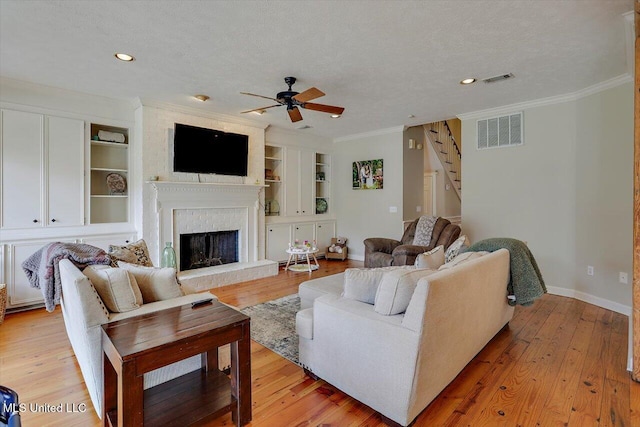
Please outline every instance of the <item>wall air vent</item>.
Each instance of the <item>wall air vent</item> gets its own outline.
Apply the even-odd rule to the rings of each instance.
[[[308,125],[307,125],[304,125],[297,127],[297,129],[302,130],[309,129],[313,127]]]
[[[481,120],[477,121],[477,150],[493,148],[498,148],[512,146],[518,146],[523,144],[523,113],[519,112],[513,114]]]
[[[488,78],[481,80],[485,83],[492,83],[509,79],[513,78],[514,76],[511,72],[507,74],[501,75]]]

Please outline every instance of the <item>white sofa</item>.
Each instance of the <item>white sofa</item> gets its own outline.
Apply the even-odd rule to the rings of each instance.
[[[64,259],[59,262],[62,290],[61,307],[67,333],[80,367],[93,404],[98,416],[102,418],[103,390],[103,353],[101,337],[101,325],[110,322],[186,304],[206,298],[218,299],[208,292],[188,295],[168,300],[144,304],[140,308],[123,313],[109,313],[89,279],[73,264],[68,260]],[[144,377],[144,389],[148,388],[200,368],[201,363],[199,355],[147,373]],[[229,352],[220,351],[219,360],[220,367],[229,366]]]
[[[322,293],[323,288],[329,291],[314,300],[312,308],[301,310],[296,317],[299,337],[299,360],[306,369],[394,421],[405,426],[411,423],[420,413],[459,373],[473,358],[512,318],[515,309],[507,304],[507,286],[510,276],[508,251],[502,249],[441,271],[424,270],[424,275],[418,279],[405,313],[387,316],[376,313],[373,305],[343,297],[338,293],[340,276],[336,277],[330,286],[315,286],[311,281],[301,285],[301,294]]]

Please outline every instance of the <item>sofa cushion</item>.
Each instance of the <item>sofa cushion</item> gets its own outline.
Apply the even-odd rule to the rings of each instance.
[[[462,248],[468,248],[471,244],[469,240],[466,235],[462,235],[451,244],[447,249],[445,253],[445,263],[451,262],[459,253]]]
[[[344,290],[342,294],[344,298],[352,299],[370,304],[374,304],[378,286],[386,270],[382,268],[369,269],[359,268],[349,268],[345,270],[344,279]]]
[[[143,298],[135,278],[131,272],[122,269],[105,266],[90,265],[82,271],[88,277],[101,298],[103,302],[110,312],[127,312],[139,308],[143,303]]]
[[[296,317],[296,332],[299,336],[310,340],[313,339],[313,308],[308,308],[297,312]]]
[[[490,252],[484,251],[480,251],[478,252],[466,252],[459,254],[449,262],[444,264],[437,269],[439,270],[444,270],[452,268],[456,266],[488,254]]]
[[[109,245],[108,254],[112,260],[112,267],[118,267],[117,262],[122,261],[133,264],[136,264],[149,267],[154,267],[151,261],[146,243],[143,239],[137,240],[137,242],[122,246],[114,245]]]
[[[421,269],[427,268],[428,269],[437,269],[445,263],[445,254],[444,247],[445,246],[441,245],[427,252],[420,254],[416,257],[415,263],[415,267]]]
[[[434,272],[434,270],[426,269],[414,269],[410,270],[404,269],[399,269],[386,272],[380,282],[375,298],[374,310],[378,313],[384,315],[393,315],[402,313],[407,309],[415,288],[419,279],[428,275]]]
[[[148,267],[127,263],[119,260],[117,265],[121,268],[131,272],[134,276],[140,289],[145,304],[150,302],[161,301],[183,296],[184,294],[180,286],[177,281],[175,268],[162,268]]]

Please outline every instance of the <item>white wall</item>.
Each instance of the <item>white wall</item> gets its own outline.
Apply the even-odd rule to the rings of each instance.
[[[620,312],[630,312],[631,286],[617,283],[617,271],[631,272],[632,199],[633,137],[633,107],[631,82],[592,95],[574,98],[564,102],[524,109],[524,146],[484,150],[475,149],[477,117],[463,119],[463,192],[462,214],[465,232],[475,241],[490,237],[512,237],[527,241],[540,266],[547,285],[556,293],[577,297]],[[586,264],[593,265],[597,274],[592,277],[586,276]]]
[[[404,131],[402,148],[403,150],[403,220],[407,221],[416,219],[423,214],[424,196],[424,161],[423,150],[413,149],[409,149],[409,139],[414,139],[416,145],[421,142],[424,150],[424,133],[421,127],[412,127]],[[420,212],[417,211],[417,207],[420,207]]]
[[[335,144],[333,152],[334,176],[333,192],[336,201],[337,233],[348,238],[349,258],[363,260],[364,256],[363,240],[369,237],[385,237],[399,239],[403,232],[403,128],[398,128],[381,133],[375,133],[338,140]],[[374,190],[352,190],[352,165],[354,161],[383,159],[384,189]],[[394,214],[389,211],[390,206],[398,209]]]

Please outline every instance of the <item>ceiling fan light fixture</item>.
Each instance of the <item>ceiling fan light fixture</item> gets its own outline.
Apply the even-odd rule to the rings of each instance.
[[[259,109],[261,110],[255,110],[251,112],[255,114],[258,115],[262,115],[267,111],[263,109]]]
[[[206,95],[202,94],[198,94],[193,96],[195,97],[194,98],[202,102],[205,102],[210,99],[210,97]]]
[[[462,80],[461,79],[460,84],[465,85],[471,84],[476,82],[478,80],[475,78],[466,78]]]
[[[115,53],[114,56],[118,59],[124,62],[131,62],[135,61],[135,57],[134,57],[131,55],[124,53]]]

